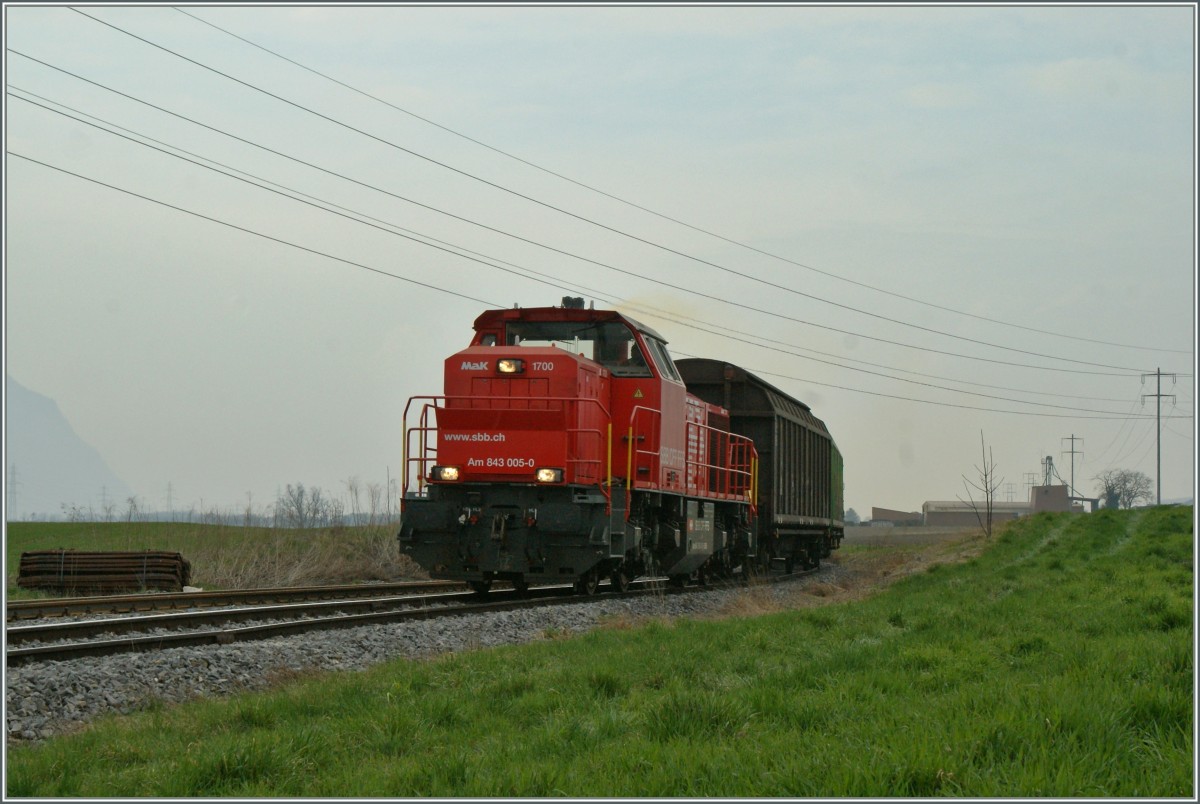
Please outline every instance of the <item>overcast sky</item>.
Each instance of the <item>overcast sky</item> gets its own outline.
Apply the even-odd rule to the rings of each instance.
[[[872,506],[918,511],[924,501],[965,497],[963,475],[978,481],[981,433],[1005,482],[997,498],[1023,500],[1046,455],[1068,479],[1074,443],[1076,488],[1091,494],[1097,472],[1124,467],[1155,475],[1154,380],[1143,373],[1164,371],[1162,474],[1163,499],[1190,497],[1195,486],[1195,7],[489,7],[6,7],[5,370],[27,388],[53,398],[74,427],[151,508],[196,505],[264,509],[284,484],[300,482],[343,494],[349,477],[376,484],[400,473],[402,412],[408,396],[440,393],[443,360],[469,342],[473,318],[489,307],[556,305],[568,293],[625,311],[664,334],[675,356],[711,356],[741,365],[807,403],[827,423],[846,459],[846,504],[868,518]]]

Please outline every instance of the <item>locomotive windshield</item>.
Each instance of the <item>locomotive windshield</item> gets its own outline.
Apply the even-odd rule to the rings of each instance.
[[[596,323],[562,322],[510,322],[506,328],[507,346],[554,346],[591,359],[609,368],[615,377],[651,377],[652,373],[632,331],[624,325],[616,322]]]

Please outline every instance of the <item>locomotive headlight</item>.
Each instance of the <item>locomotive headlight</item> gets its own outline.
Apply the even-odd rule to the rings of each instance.
[[[432,479],[442,481],[457,481],[459,478],[459,468],[455,466],[434,466],[431,473]]]
[[[535,475],[537,482],[542,483],[558,483],[562,481],[564,471],[560,468],[539,468]]]
[[[499,373],[508,374],[523,373],[524,369],[524,360],[508,358],[498,360],[497,365],[497,369]]]

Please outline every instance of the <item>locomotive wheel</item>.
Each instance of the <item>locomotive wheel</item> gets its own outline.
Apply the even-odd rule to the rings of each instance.
[[[574,589],[577,594],[589,596],[596,594],[598,587],[598,574],[594,571],[590,571],[583,575],[575,582]]]
[[[477,594],[484,595],[490,590],[491,584],[491,580],[486,580],[484,581],[469,581],[468,584],[471,589]]]
[[[624,593],[628,591],[629,585],[629,579],[622,570],[618,569],[611,574],[610,579],[613,590],[619,593]]]

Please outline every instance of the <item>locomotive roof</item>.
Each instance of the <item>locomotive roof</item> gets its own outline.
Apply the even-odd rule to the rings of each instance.
[[[545,322],[593,322],[600,323],[616,321],[622,322],[635,329],[666,344],[667,340],[651,328],[617,311],[559,307],[518,308],[489,310],[478,316],[474,323],[474,330],[492,329],[503,324],[514,321]]]

